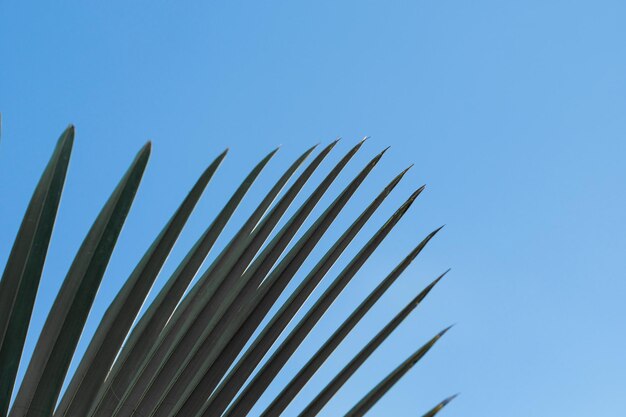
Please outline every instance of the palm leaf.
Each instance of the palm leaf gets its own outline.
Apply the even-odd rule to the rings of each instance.
[[[309,404],[300,415],[303,416],[313,416],[317,414],[345,383],[369,357],[387,338],[409,315],[421,302],[448,271],[446,271],[430,284],[415,297],[358,353]]]
[[[107,310],[66,390],[62,400],[55,412],[55,417],[84,415],[89,411],[90,401],[101,386],[137,314],[181,231],[195,206],[226,153],[224,152],[205,170],[176,212],[145,254]]]
[[[228,338],[228,334],[220,330],[230,322],[226,315],[231,305],[240,305],[253,293],[265,274],[271,267],[289,243],[327,189],[359,148],[359,144],[346,154],[338,164],[331,171],[297,212],[278,233],[269,244],[246,270],[239,264],[229,272],[228,277],[216,293],[215,298],[218,302],[210,304],[199,313],[195,322],[174,351],[169,360],[165,362],[140,402],[135,408],[139,413],[148,415],[152,412],[164,395],[171,387],[193,358],[197,357],[197,351],[202,348],[203,341],[216,332],[216,326],[222,338]],[[250,250],[243,254],[251,259]]]
[[[234,394],[232,390],[239,387],[260,360],[304,303],[311,293],[341,254],[371,216],[399,182],[406,172],[406,170],[401,173],[387,186],[331,248],[300,284],[245,353],[243,358],[239,361],[206,403],[204,408],[218,409],[225,407]],[[267,290],[268,300],[263,300],[250,315],[229,346],[206,373],[180,412],[194,415],[207,397],[207,393],[211,392],[227,370],[228,366],[236,357],[268,311],[280,292],[284,289],[285,284],[272,286],[271,290]],[[288,277],[281,273],[281,280],[291,279],[291,273]]]
[[[398,175],[374,200],[341,236],[303,280],[286,302],[282,306],[237,363],[233,369],[211,396],[203,409],[222,409],[227,406],[234,395],[278,337],[302,306],[335,262],[376,210],[399,182],[406,172],[406,170]],[[215,385],[225,372],[226,364],[232,361],[243,345],[244,339],[234,351],[226,350],[228,356],[215,362],[219,370],[211,370],[206,379],[211,377],[212,381],[198,386],[194,392],[194,396],[189,401],[194,401],[196,397],[206,398],[207,394],[213,391]],[[261,314],[251,314],[251,319],[258,321],[267,311],[267,306]],[[247,328],[246,336],[250,338],[253,328]],[[193,415],[191,409],[189,414]]]
[[[346,414],[346,417],[361,417],[374,406],[379,399],[386,394],[388,390],[392,388],[395,383],[407,373],[435,344],[450,328],[450,326],[436,335],[396,368],[374,388],[358,403]]]
[[[17,387],[16,376],[68,166],[75,129],[71,126],[63,133],[30,201],[0,282],[0,417],[7,415],[14,386],[19,388],[8,417],[105,417],[246,416],[340,294],[407,211],[424,187],[416,190],[376,232],[338,274],[270,356],[269,351],[334,264],[408,171],[402,171],[378,194],[290,292],[285,294],[348,202],[380,160],[385,150],[371,159],[293,244],[292,242],[310,214],[360,148],[364,141],[351,148],[332,168],[292,214],[286,213],[311,177],[315,174],[338,141],[323,148],[283,193],[285,186],[315,148],[303,152],[284,172],[189,290],[190,284],[241,202],[277,150],[270,152],[249,173],[159,291],[141,316],[139,312],[189,217],[227,152],[220,154],[202,174],[174,214],[144,254],[107,309],[74,372],[68,376],[69,366],[96,294],[144,172],[150,151],[149,143],[140,152],[97,217],[75,257],[46,320],[21,383]],[[429,235],[364,299],[269,404],[263,416],[280,416],[309,380],[436,234],[439,228]],[[408,304],[348,363],[303,411],[302,416],[316,415],[354,373],[436,285],[440,276]],[[444,330],[391,372],[349,412],[350,417],[363,415],[443,336]],[[432,417],[452,400],[450,396],[424,416]],[[286,301],[276,304],[284,294]]]
[[[381,158],[382,153],[374,158],[353,180],[307,231],[267,277],[268,268],[256,272],[258,279],[251,282],[251,292],[257,291],[243,303],[237,303],[230,306],[229,313],[222,322],[228,327],[219,340],[226,342],[217,344],[211,343],[203,347],[195,354],[196,363],[192,360],[186,368],[187,373],[181,376],[162,402],[163,406],[159,407],[153,415],[168,415],[172,410],[171,404],[177,399],[181,402],[188,397],[214,363],[215,358],[226,348],[230,342],[229,338],[235,335],[238,328],[250,317],[260,321],[286,286],[351,197]],[[191,414],[191,411],[181,411],[181,413]],[[311,196],[317,200],[316,192]],[[216,339],[212,336],[209,340]],[[205,353],[202,348],[207,349]]]
[[[277,416],[281,414],[288,405],[336,348],[365,315],[382,295],[383,295],[430,241],[441,228],[432,232],[386,277],[354,311],[315,354],[311,358],[298,373],[276,397],[263,413],[263,416]]]
[[[95,413],[100,409],[105,410],[116,408],[118,398],[115,392],[124,392],[130,383],[133,376],[133,367],[123,364],[135,364],[139,362],[146,356],[174,311],[176,306],[190,282],[228,221],[252,184],[254,179],[264,164],[254,170],[236,191],[211,225],[195,245],[159,293],[131,334],[118,359],[105,385],[101,390],[96,406],[90,411],[89,415],[106,415],[102,413]],[[244,225],[243,232],[247,235],[260,219],[280,190],[299,166],[313,150],[313,148],[303,154],[285,173],[255,211],[247,223],[249,231]]]
[[[30,201],[0,282],[0,416],[6,416],[29,324],[60,199],[70,157],[74,136],[74,127],[70,126],[63,133]]]
[[[153,385],[153,381],[159,377],[176,372],[176,368],[170,366],[184,360],[195,345],[196,340],[208,329],[212,318],[223,304],[223,300],[227,295],[234,296],[232,289],[237,282],[237,278],[249,267],[253,258],[300,190],[335,144],[333,143],[320,153],[270,212],[248,237],[243,231],[234,238],[243,237],[242,241],[235,240],[231,248],[222,259],[218,259],[214,268],[210,268],[205,274],[206,279],[211,281],[206,291],[199,291],[199,297],[192,299],[181,321],[171,325],[172,331],[161,338],[153,356],[148,359],[145,367],[118,407],[116,414],[124,415],[137,409],[145,394]],[[281,236],[288,232],[295,233],[292,221],[284,227]],[[164,389],[163,385],[169,382],[161,377],[159,383],[152,391]],[[275,246],[281,239],[276,237],[267,248]],[[155,401],[153,396],[147,401]],[[266,255],[269,249],[265,249]]]
[[[226,411],[225,416],[246,415],[256,402],[268,384],[272,382],[278,373],[315,325],[360,268],[397,223],[404,215],[417,197],[422,191],[424,187],[419,187],[409,198],[389,219],[383,226],[368,242],[357,255],[330,285],[311,309],[292,331],[243,391],[230,408]]]
[[[149,142],[139,153],[98,216],[78,252],[55,300],[41,333],[20,388],[11,410],[10,417],[47,417],[51,415],[59,395],[68,368],[94,298],[114,247],[137,190],[150,153]]]

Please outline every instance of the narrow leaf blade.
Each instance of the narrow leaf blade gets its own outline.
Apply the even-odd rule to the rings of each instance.
[[[55,417],[86,415],[97,392],[104,380],[156,278],[188,219],[225,154],[224,152],[204,171],[181,205],[148,250],[107,310],[76,370],[55,413]]]
[[[146,165],[150,151],[149,143],[142,149],[98,216],[77,254],[49,314],[36,346],[11,412],[10,417],[49,417],[52,413],[73,354],[101,280],[138,187]]]
[[[411,195],[407,201],[398,209],[367,243],[348,266],[340,273],[305,316],[296,326],[243,391],[226,412],[226,416],[244,415],[249,412],[266,388],[274,379],[286,362],[300,345],[304,339],[326,311],[378,246],[403,216],[423,189],[422,187]]]
[[[305,416],[310,417],[317,415],[321,410],[336,393],[370,356],[387,338],[409,315],[423,300],[448,271],[446,271],[431,283],[406,305],[384,328],[378,332],[376,336],[370,340],[367,345],[358,352],[355,356],[308,405],[300,414],[301,417]]]
[[[346,415],[346,417],[360,417],[364,415],[412,368],[434,345],[450,328],[448,327],[436,335],[428,342],[408,358],[395,369],[373,389],[356,405]]]
[[[368,296],[352,313],[331,336],[324,344],[311,358],[298,373],[276,397],[261,415],[265,417],[274,416],[279,416],[326,360],[350,332],[361,320],[379,299],[404,271],[440,229],[437,229],[426,237]]]
[[[0,283],[0,416],[5,416],[7,412],[34,304],[58,208],[73,144],[74,129],[71,125],[63,133],[31,199]]]

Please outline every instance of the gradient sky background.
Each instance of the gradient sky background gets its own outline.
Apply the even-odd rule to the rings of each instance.
[[[419,240],[440,224],[447,225],[292,404],[291,414],[303,407],[341,365],[430,280],[450,266],[452,272],[325,409],[324,416],[340,415],[407,355],[444,326],[459,323],[371,412],[372,416],[417,416],[449,394],[462,393],[442,416],[623,416],[626,409],[626,303],[626,176],[625,171],[626,139],[626,3],[619,1],[476,1],[297,2],[86,2],[2,2],[0,6],[0,110],[3,114],[3,134],[0,146],[0,265],[4,265],[29,197],[61,131],[69,122],[77,125],[77,138],[26,350],[28,356],[54,295],[89,225],[135,153],[147,139],[153,140],[153,153],[140,190],[106,274],[78,351],[83,350],[105,307],[205,166],[227,146],[231,151],[196,210],[156,285],[162,284],[253,163],[277,145],[283,145],[227,229],[228,237],[279,173],[307,146],[343,137],[321,174],[362,136],[372,136],[316,210],[316,216],[369,158],[389,144],[391,148],[319,247],[325,249],[391,177],[411,163],[417,164],[348,251],[352,255],[413,189],[426,182],[428,188],[395,231],[361,271],[269,390],[276,392],[345,316]]]

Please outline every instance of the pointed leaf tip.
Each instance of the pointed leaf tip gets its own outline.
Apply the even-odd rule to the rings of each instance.
[[[380,160],[385,153],[389,148],[388,146],[387,148],[383,149],[374,159],[377,161]]]
[[[417,189],[410,197],[409,200],[413,201],[423,192],[426,187],[426,185],[423,185]]]
[[[456,394],[454,395],[449,397],[445,399],[438,404],[432,409],[423,416],[424,417],[433,417],[436,415],[446,406],[460,394]]]
[[[373,158],[368,165],[372,166],[377,164],[381,159],[383,155],[384,151],[380,153]]]
[[[414,165],[414,163],[411,164],[401,172],[401,175],[403,175],[407,173]]]
[[[444,406],[448,404],[455,399],[461,394],[459,393],[457,393],[447,398],[442,401],[442,406]]]
[[[442,225],[433,231],[427,236],[425,240],[428,241],[429,241],[446,225]]]
[[[444,329],[440,332],[438,333],[437,338],[441,338],[444,335],[451,329],[456,326],[456,323],[453,323]]]
[[[307,158],[320,144],[319,141],[318,143],[314,145],[308,149],[302,154],[300,158],[303,160]]]
[[[412,305],[413,308],[417,307],[428,295],[444,276],[446,275],[447,271],[446,271],[435,279],[422,290],[412,301],[409,305]],[[434,338],[440,337],[439,335]]]
[[[440,281],[445,277],[450,270],[450,268],[449,268],[437,277],[429,286],[433,287]]]
[[[305,153],[309,154],[310,153],[315,150],[319,145],[320,147],[321,142],[317,142],[317,143],[310,147]]]
[[[135,158],[135,162],[138,163],[143,164],[147,163],[147,161],[151,153],[152,148],[152,144],[149,140],[140,150],[136,156]]]
[[[414,192],[402,205],[394,214],[393,217],[402,216],[406,213],[413,203],[417,197],[421,192],[422,188]]]
[[[61,135],[57,143],[61,146],[65,146],[69,145],[71,148],[73,145],[75,135],[75,131],[74,126],[70,124]]]
[[[386,192],[390,192],[401,180],[406,173],[408,169],[405,169],[405,170],[401,172],[390,182],[386,188]]]
[[[365,141],[361,141],[355,145],[351,150],[350,152],[355,152],[361,148],[364,142]]]
[[[445,271],[429,284],[424,291],[424,297],[421,298],[423,299],[446,275],[450,270],[451,269],[449,269]]]
[[[207,174],[210,172],[214,172],[217,168],[222,163],[229,151],[229,148],[227,148],[219,154],[215,159],[205,170],[205,174]]]
[[[408,170],[409,169],[406,169],[402,171],[394,178],[394,182],[397,183],[404,177]]]
[[[340,138],[338,138],[325,147],[321,152],[322,153],[327,153],[331,151],[337,144],[340,140]]]

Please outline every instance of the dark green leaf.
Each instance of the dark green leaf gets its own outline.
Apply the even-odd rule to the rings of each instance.
[[[135,319],[168,255],[202,194],[227,152],[224,152],[205,170],[176,212],[155,240],[125,283],[107,310],[75,372],[54,415],[56,417],[85,416],[90,409],[94,397],[103,383]]]
[[[439,333],[402,363],[395,369],[373,389],[356,405],[346,414],[346,417],[360,417],[366,414],[386,392],[394,386],[396,382],[410,370],[434,345],[450,328],[450,326]]]
[[[196,354],[197,362],[189,361],[187,377],[194,380],[179,378],[176,385],[163,400],[165,406],[161,406],[155,416],[167,416],[183,405],[184,400],[195,390],[196,397],[189,400],[179,412],[184,415],[194,415],[207,397],[208,384],[212,385],[214,380],[222,374],[216,374],[212,368],[218,355],[227,350],[231,352],[229,356],[239,352],[237,345],[241,345],[240,341],[231,339],[241,334],[240,327],[249,321],[253,321],[251,328],[255,328],[265,316],[271,307],[314,248],[353,194],[382,157],[382,153],[373,159],[334,201],[298,241],[273,271],[267,276],[265,270],[257,271],[259,279],[252,281],[252,288],[259,288],[248,301],[235,302],[225,317],[224,323],[231,323],[223,333],[228,343],[217,345],[212,342],[210,337],[207,346],[203,346]],[[178,404],[174,409],[170,405],[174,399],[179,399]],[[314,201],[319,199],[314,191],[310,198]]]
[[[228,312],[238,314],[229,307],[233,306],[237,309],[246,302],[245,300],[252,296],[263,278],[278,258],[324,193],[358,149],[360,144],[350,151],[333,169],[300,208],[249,267],[242,267],[250,261],[245,259],[243,263],[235,265],[228,278],[216,293],[215,298],[221,302],[206,306],[199,314],[195,322],[179,344],[169,361],[161,371],[137,408],[140,413],[150,414],[164,398],[163,394],[173,387],[175,383],[180,387],[179,377],[186,370],[194,374],[196,366],[190,365],[192,360],[202,361],[206,350],[211,351],[212,343],[204,344],[204,340],[212,340],[211,335],[218,335],[223,344],[232,336],[225,328],[230,326],[231,320],[223,315]],[[262,233],[268,233],[267,224],[261,227]],[[254,253],[261,247],[259,245],[252,248]],[[212,361],[215,355],[211,355],[207,361]]]
[[[311,358],[298,373],[276,397],[263,413],[263,416],[279,416],[319,368],[376,302],[405,270],[440,229],[440,228],[430,234],[396,267],[370,294],[353,312],[316,353]]]
[[[222,298],[223,288],[228,286],[225,282],[230,275],[240,274],[247,267],[257,251],[304,184],[332,147],[328,147],[319,155],[303,173],[280,201],[262,221],[256,228],[252,220],[257,220],[264,211],[256,210],[244,227],[234,238],[222,254],[207,271],[200,280],[197,291],[192,291],[186,298],[189,302],[181,306],[181,314],[171,321],[163,335],[145,362],[141,373],[137,375],[132,385],[118,406],[116,413],[123,413],[135,410],[147,389],[151,385],[154,378],[181,344],[180,340],[188,334],[188,329],[197,322],[198,313],[220,305]],[[271,201],[268,196],[265,201]]]
[[[6,265],[0,284],[0,416],[6,416],[33,308],[44,264],[70,158],[74,137],[74,127],[70,126],[63,133],[58,141],[54,152],[33,194]]]
[[[367,221],[400,180],[406,171],[404,171],[389,184],[333,245],[304,279],[263,330],[211,396],[202,409],[210,409],[217,414],[222,412],[279,335],[301,307],[334,263]],[[197,412],[196,406],[201,406],[208,393],[212,392],[228,368],[227,364],[233,361],[267,313],[296,271],[277,267],[264,282],[256,296],[259,300],[258,304],[230,343],[196,388],[193,396],[184,410],[191,416]],[[309,251],[301,252],[300,256],[307,255]],[[375,163],[380,155],[370,163]]]
[[[133,200],[145,168],[150,152],[150,144],[147,144],[140,152],[100,213],[80,248],[73,262],[53,305],[43,328],[10,414],[11,417],[49,417],[53,411],[73,354],[82,331],[94,298],[120,232]]]
[[[137,373],[139,366],[149,354],[156,343],[158,336],[166,325],[184,292],[228,221],[262,169],[273,155],[275,150],[265,158],[255,167],[238,188],[214,221],[201,237],[162,289],[132,332],[103,387],[88,415],[109,415],[119,402],[120,397],[130,385]],[[280,188],[271,192],[248,222],[250,230],[258,221],[273,198],[272,192],[278,193]],[[201,285],[196,285],[190,294],[196,293]],[[186,297],[187,301],[193,297]],[[201,279],[198,284],[203,284]]]
[[[310,403],[300,415],[312,417],[318,414],[327,403],[354,373],[387,338],[409,315],[421,302],[448,271],[446,271],[423,290],[412,300],[381,330],[331,381]]]
[[[292,331],[246,387],[230,408],[226,411],[226,416],[246,415],[256,402],[264,390],[272,381],[311,330],[364,263],[405,213],[423,189],[422,187],[415,192],[410,197],[391,217],[374,236],[370,239],[366,245],[330,285],[321,297]],[[211,415],[210,411],[207,415]]]

